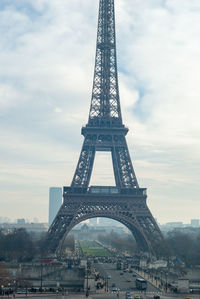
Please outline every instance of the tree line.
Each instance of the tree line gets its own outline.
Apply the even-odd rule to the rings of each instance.
[[[0,262],[8,262],[15,261],[20,263],[23,262],[31,262],[34,258],[39,257],[44,254],[44,244],[45,236],[46,235],[42,234],[39,240],[37,240],[23,228],[19,228],[21,229],[16,229],[10,232],[6,232],[6,233],[2,230],[0,230]],[[75,245],[74,236],[69,234],[65,240],[64,247],[74,251]]]
[[[158,244],[158,249],[159,257],[168,259],[171,258],[176,258],[189,267],[197,265],[200,265],[200,231],[195,234],[184,233],[180,231],[174,230],[169,232],[165,237],[163,244]],[[123,235],[116,233],[112,232],[109,234],[99,235],[98,240],[108,246],[112,246],[114,248],[119,251],[128,251],[131,255],[138,254],[139,250],[136,243],[134,238],[130,235],[123,236]]]
[[[191,266],[200,265],[200,232],[196,234],[186,233],[174,230],[174,231],[169,232],[166,237],[166,240],[169,245],[170,251],[170,255],[178,257],[181,261],[185,263],[186,266]]]
[[[0,234],[0,261],[10,262],[8,261],[26,262],[31,261],[33,258],[38,252],[38,244],[32,240],[30,234],[28,234],[26,230],[22,228],[18,229],[15,229],[15,230],[8,233],[4,233],[1,229]]]
[[[112,231],[110,234],[101,234],[98,236],[98,240],[102,243],[108,246],[110,246],[118,251],[127,251],[131,254],[134,254],[138,249],[137,250],[137,245],[133,236],[131,235],[126,235],[124,236],[120,234],[116,233]]]
[[[1,229],[0,232],[0,262],[8,262],[12,261],[21,262],[30,262],[35,258],[41,256],[41,252],[43,245],[44,235],[42,235],[40,240],[35,240],[25,229],[21,228],[22,229],[16,229],[8,233],[4,233]],[[161,258],[164,257],[168,259],[171,257],[177,257],[180,261],[184,262],[186,266],[200,265],[200,232],[194,234],[184,233],[180,231],[175,230],[168,233],[165,237],[165,244],[158,244],[159,254]],[[100,234],[98,238],[100,242],[106,245],[114,248],[118,251],[126,251],[133,255],[139,252],[136,242],[132,235],[124,235],[116,233],[112,231],[110,234]],[[75,243],[73,235],[69,235],[66,239],[64,244],[65,248],[69,248],[73,252],[75,248]]]

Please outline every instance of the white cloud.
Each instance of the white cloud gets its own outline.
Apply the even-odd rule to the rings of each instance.
[[[81,147],[80,127],[87,122],[91,93],[94,63],[98,1],[64,0],[49,1],[45,0],[12,0],[0,7],[0,105],[1,129],[0,162],[3,167],[0,172],[0,180],[1,198],[8,198],[2,216],[9,216],[9,205],[24,202],[29,196],[29,209],[24,205],[15,217],[35,217],[30,207],[45,202],[46,214],[42,211],[36,216],[47,220],[47,207],[48,187],[55,184],[62,185],[71,181]],[[124,123],[129,127],[128,142],[137,176],[143,187],[148,186],[149,201],[152,211],[160,221],[176,220],[180,205],[186,207],[179,220],[187,221],[191,218],[197,217],[199,189],[198,185],[200,156],[199,152],[200,140],[199,136],[200,128],[199,114],[200,104],[200,86],[198,81],[200,65],[200,40],[199,31],[200,4],[198,0],[151,0],[147,1],[133,0],[116,0],[117,42],[120,75],[120,94]],[[166,215],[170,209],[173,205],[174,214]],[[28,193],[26,186],[30,188]]]

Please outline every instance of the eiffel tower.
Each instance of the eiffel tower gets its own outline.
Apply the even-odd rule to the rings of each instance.
[[[114,0],[100,0],[99,9],[96,54],[93,85],[89,117],[87,125],[83,127],[81,133],[84,137],[84,140],[80,155],[73,179],[70,187],[63,187],[63,203],[48,232],[46,238],[46,247],[49,252],[61,252],[64,240],[67,235],[74,226],[85,220],[96,217],[104,217],[113,219],[118,221],[125,225],[132,233],[140,249],[147,252],[155,253],[158,245],[163,239],[162,235],[158,226],[146,204],[146,188],[140,188],[133,167],[125,137],[128,132],[122,121],[122,117],[120,105],[117,68],[116,49],[115,23]],[[111,152],[114,174],[116,186],[89,186],[96,151],[106,151]]]

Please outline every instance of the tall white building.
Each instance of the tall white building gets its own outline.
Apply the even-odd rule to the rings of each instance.
[[[51,225],[56,215],[62,204],[62,188],[60,187],[50,187],[49,190],[49,226]]]
[[[94,226],[97,226],[98,224],[98,218],[91,218],[89,221],[90,224]]]

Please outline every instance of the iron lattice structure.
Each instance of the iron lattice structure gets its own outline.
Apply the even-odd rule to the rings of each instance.
[[[125,137],[129,130],[123,125],[120,104],[118,82],[115,27],[114,0],[100,0],[99,9],[96,55],[93,85],[91,103],[88,122],[86,126],[82,128],[82,133],[84,140],[79,159],[72,182],[70,187],[64,187],[63,197],[64,201],[48,232],[46,239],[46,244],[48,251],[55,252],[60,252],[64,239],[71,229],[81,221],[95,217],[105,217],[114,219],[124,224],[133,234],[140,248],[146,251],[155,252],[158,244],[162,239],[162,235],[146,203],[146,189],[140,188],[139,187],[133,167]],[[96,151],[111,151],[113,166],[116,187],[89,187]]]

